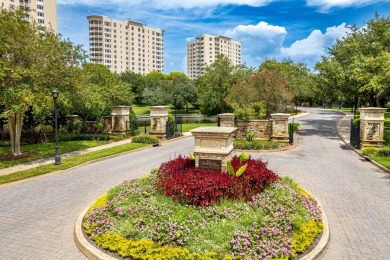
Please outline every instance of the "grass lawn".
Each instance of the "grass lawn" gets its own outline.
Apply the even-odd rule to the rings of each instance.
[[[40,144],[36,144],[22,145],[21,147],[22,153],[31,154],[27,157],[14,160],[9,160],[8,156],[11,150],[11,145],[4,146],[0,146],[0,169],[24,163],[44,158],[50,157],[55,155],[55,143],[42,143]],[[89,148],[94,147],[108,143],[108,141],[70,141],[66,142],[59,142],[60,153],[66,153],[74,151],[81,150]]]
[[[139,104],[133,104],[131,105],[133,112],[137,115],[149,115],[150,113],[150,111],[149,107],[151,106]]]
[[[390,169],[390,157],[388,156],[370,156],[370,160],[371,159],[380,164],[388,169]]]
[[[139,148],[149,146],[145,144],[135,143],[126,144],[97,151],[79,155],[76,155],[62,160],[62,164],[58,166],[51,164],[47,165],[43,165],[35,168],[6,175],[0,176],[0,184],[3,184],[32,177],[40,175],[49,173],[54,171],[63,170],[73,167],[80,164],[84,163],[101,158],[125,152],[133,150]]]
[[[188,132],[193,129],[198,128],[196,127],[207,126],[217,126],[217,122],[204,122],[202,123],[193,123],[183,124],[182,127],[182,131],[183,133]],[[139,134],[144,134],[145,132],[145,127],[143,126],[139,126],[138,130]],[[146,133],[149,133],[150,131],[150,126],[146,126]],[[179,129],[180,129],[180,124],[179,127],[178,125]]]
[[[133,110],[136,115],[149,115],[150,113],[149,105],[137,104],[133,104],[132,107]],[[188,106],[188,110],[187,112],[185,108],[176,110],[176,113],[179,114],[199,114],[200,116],[200,110],[196,108],[191,105]],[[174,114],[175,110],[174,106],[170,104],[166,104],[168,105],[164,105],[169,107],[169,113]]]
[[[189,132],[189,131],[198,127],[205,126],[217,126],[217,122],[205,122],[203,123],[193,123],[183,124],[182,126],[182,130],[183,134],[185,132]]]

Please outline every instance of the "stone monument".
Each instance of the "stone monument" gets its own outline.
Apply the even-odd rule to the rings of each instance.
[[[151,127],[150,134],[156,136],[160,139],[165,139],[166,137],[166,127],[168,119],[168,107],[166,106],[151,106],[150,109],[150,125]]]
[[[272,129],[271,140],[273,140],[283,142],[289,142],[288,124],[288,120],[290,116],[290,114],[282,113],[275,113],[270,115],[273,121],[272,124]]]
[[[200,127],[190,131],[195,138],[195,148],[194,152],[195,160],[195,166],[200,168],[204,168],[214,170],[218,170],[223,172],[227,172],[227,162],[231,160],[231,153],[233,149],[233,136],[236,129],[235,127]]]
[[[362,147],[373,146],[380,147],[384,145],[384,139],[383,141],[384,133],[384,113],[388,109],[384,108],[369,107],[367,108],[359,108],[360,114],[360,141]]]

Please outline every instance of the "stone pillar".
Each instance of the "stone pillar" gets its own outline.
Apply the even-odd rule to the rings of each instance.
[[[190,131],[195,138],[195,147],[194,151],[195,161],[195,166],[201,168],[205,168],[213,170],[218,170],[223,172],[227,172],[227,162],[231,160],[231,153],[233,149],[233,136],[236,129],[235,127],[200,127]]]
[[[170,109],[166,106],[151,106],[150,109],[150,125],[151,127],[150,134],[156,136],[160,139],[165,139],[166,137],[166,127],[168,119],[168,109]]]
[[[383,137],[384,133],[384,112],[388,109],[384,108],[368,107],[370,108],[360,108],[360,139],[362,147],[371,146],[381,147],[384,143]]]
[[[222,127],[235,127],[235,115],[232,113],[225,113],[223,114],[219,114],[218,116],[219,122],[219,126]]]
[[[272,122],[272,129],[271,140],[273,140],[287,143],[289,142],[288,123],[288,119],[290,116],[290,114],[282,113],[274,113],[276,114],[271,114]]]
[[[129,131],[129,112],[130,106],[114,106],[111,113],[112,117],[112,132],[114,133],[125,134],[128,129]]]
[[[111,116],[103,116],[102,119],[103,129],[103,133],[112,133],[113,127],[113,117]]]

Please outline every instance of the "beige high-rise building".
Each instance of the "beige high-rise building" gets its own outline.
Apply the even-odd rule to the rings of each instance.
[[[103,64],[113,72],[118,73],[126,71],[131,71],[145,75],[152,71],[155,71],[163,73],[164,69],[163,57],[164,53],[163,49],[164,45],[163,39],[164,31],[161,29],[148,27],[142,23],[129,20],[124,22],[122,21],[110,19],[105,16],[97,15],[91,15],[87,17],[89,24],[89,33],[90,55],[91,61],[99,64]]]
[[[52,32],[58,33],[57,22],[57,15],[56,0],[0,0],[0,4],[1,8],[0,9],[15,9],[21,7],[28,7],[30,10],[26,18],[31,21],[31,20],[35,20],[39,25],[44,26],[48,29],[54,31]]]
[[[230,38],[222,35],[217,36],[213,36],[206,34],[201,34],[200,36],[196,37],[195,41],[187,43],[187,76],[192,79],[195,79],[204,74],[205,67],[211,65],[215,61],[218,54],[222,54],[229,58],[233,65],[237,65],[242,64],[242,43],[240,42],[234,41]]]

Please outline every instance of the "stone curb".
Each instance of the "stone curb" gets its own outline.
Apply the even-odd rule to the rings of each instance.
[[[339,132],[339,124],[344,118],[340,120],[339,120],[336,125],[336,131],[341,140],[353,151],[370,163],[379,168],[385,172],[390,174],[390,170],[384,166],[372,160],[367,156],[364,155],[357,149],[343,138]],[[343,112],[338,111],[343,114],[345,118],[348,115]]]
[[[96,199],[91,203],[82,211],[77,220],[75,225],[74,232],[74,238],[77,246],[82,253],[90,259],[97,260],[114,260],[117,259],[110,256],[102,251],[98,249],[87,241],[83,234],[82,229],[83,218],[90,208],[96,201]],[[298,260],[308,260],[321,259],[324,255],[329,245],[330,241],[330,233],[327,218],[320,202],[316,199],[317,202],[320,207],[323,226],[324,226],[322,235],[320,240],[316,247],[311,251],[307,254]],[[305,189],[305,190],[310,196],[315,197]]]
[[[294,116],[290,116],[289,119],[295,118],[293,119],[303,117],[308,115],[311,113],[307,110],[302,110],[304,109],[300,110],[301,111],[303,112],[299,114]]]
[[[323,232],[320,240],[316,247],[311,251],[307,254],[299,259],[300,260],[308,260],[321,259],[325,254],[329,246],[330,242],[330,231],[327,218],[323,208],[321,204],[317,198],[316,199],[316,200],[321,210],[321,214],[323,226]],[[305,189],[304,189],[309,195],[315,198],[314,196]]]
[[[89,243],[84,236],[82,231],[82,227],[83,219],[85,215],[88,211],[91,206],[96,202],[96,198],[94,202],[93,202],[84,209],[79,216],[76,222],[74,230],[74,236],[75,242],[80,251],[89,259],[97,260],[95,259],[104,260],[112,260],[117,259],[108,255],[94,246]]]

